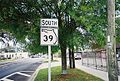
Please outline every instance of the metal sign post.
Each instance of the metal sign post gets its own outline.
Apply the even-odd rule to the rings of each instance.
[[[40,24],[41,22],[40,26],[41,26],[40,30],[40,34],[41,38],[40,36],[41,40],[40,38],[40,44],[46,46],[48,46],[48,58],[49,56],[48,61],[49,59],[48,64],[48,81],[51,81],[51,46],[58,45],[58,19],[41,19]]]
[[[48,81],[51,81],[51,45],[48,45],[48,54],[49,58],[48,65]]]

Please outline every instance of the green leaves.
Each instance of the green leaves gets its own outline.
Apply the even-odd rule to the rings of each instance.
[[[30,49],[37,52],[38,51],[39,53],[41,49],[41,51],[45,48],[39,45],[40,37],[40,30],[39,32],[40,26],[40,18],[58,18],[59,20],[59,42],[61,46],[64,45],[69,46],[67,47],[78,46],[83,46],[84,43],[86,45],[92,42],[89,41],[93,41],[101,47],[104,47],[105,43],[105,38],[106,32],[105,30],[107,26],[107,2],[102,0],[80,0],[82,1],[76,0],[77,1],[71,0],[62,0],[58,6],[58,0],[38,0],[40,1],[34,0],[25,0],[19,1],[13,0],[7,1],[9,0],[1,0],[0,3],[0,11],[1,9],[0,16],[0,25],[1,29],[4,29],[11,32],[18,40],[23,41],[26,37],[26,36],[31,40]],[[77,27],[82,27],[86,32],[92,34],[89,36],[87,36],[76,30]],[[120,20],[116,21],[118,24],[119,26],[119,21]],[[119,6],[117,6],[117,9],[119,9]],[[118,2],[115,4],[118,5]],[[35,49],[33,49],[34,47],[35,45]]]

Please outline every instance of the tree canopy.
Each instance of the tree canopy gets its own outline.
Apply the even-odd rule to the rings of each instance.
[[[108,24],[107,23],[107,1],[101,0],[0,0],[0,29],[3,30],[10,32],[17,40],[18,41],[26,43],[26,47],[29,51],[34,53],[35,54],[41,52],[46,53],[47,51],[47,47],[45,46],[41,46],[40,43],[40,19],[43,18],[57,18],[59,22],[59,45],[55,47],[54,46],[53,52],[55,52],[59,50],[60,47],[61,51],[62,57],[63,58],[62,62],[66,61],[66,55],[66,51],[67,47],[69,48],[73,48],[74,46],[79,47],[79,46],[84,48],[88,46],[90,48],[96,49],[97,48],[104,48],[106,44],[106,33]],[[116,23],[117,29],[116,27],[117,33],[117,38],[118,44],[120,40],[119,31],[120,31],[119,26],[120,24],[119,19],[120,18],[116,19]],[[120,1],[118,0],[116,2],[116,10],[119,14],[120,12]],[[25,40],[26,38],[31,42],[27,43],[26,42]],[[64,63],[64,68],[66,67]]]

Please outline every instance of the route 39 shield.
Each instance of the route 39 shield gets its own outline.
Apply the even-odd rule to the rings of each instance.
[[[58,29],[54,28],[41,28],[41,42],[40,40],[41,45],[58,45]]]

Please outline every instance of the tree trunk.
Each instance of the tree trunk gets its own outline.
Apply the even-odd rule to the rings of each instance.
[[[69,50],[69,64],[71,69],[73,65],[72,64],[72,53],[70,47]]]
[[[74,53],[74,49],[72,49],[72,58],[73,68],[75,68],[75,62]]]
[[[62,61],[62,74],[67,74],[67,65],[66,52],[66,46],[61,46],[61,55],[62,59],[61,57]]]
[[[66,41],[62,39],[62,36],[59,37],[59,42],[61,50],[61,54],[62,66],[62,74],[67,74],[67,66],[66,53]],[[59,22],[58,25],[59,23],[59,28],[63,27],[62,26],[61,13],[60,15],[61,11],[59,9],[57,15],[57,17]],[[59,36],[62,32],[59,30],[59,32],[58,30]]]

